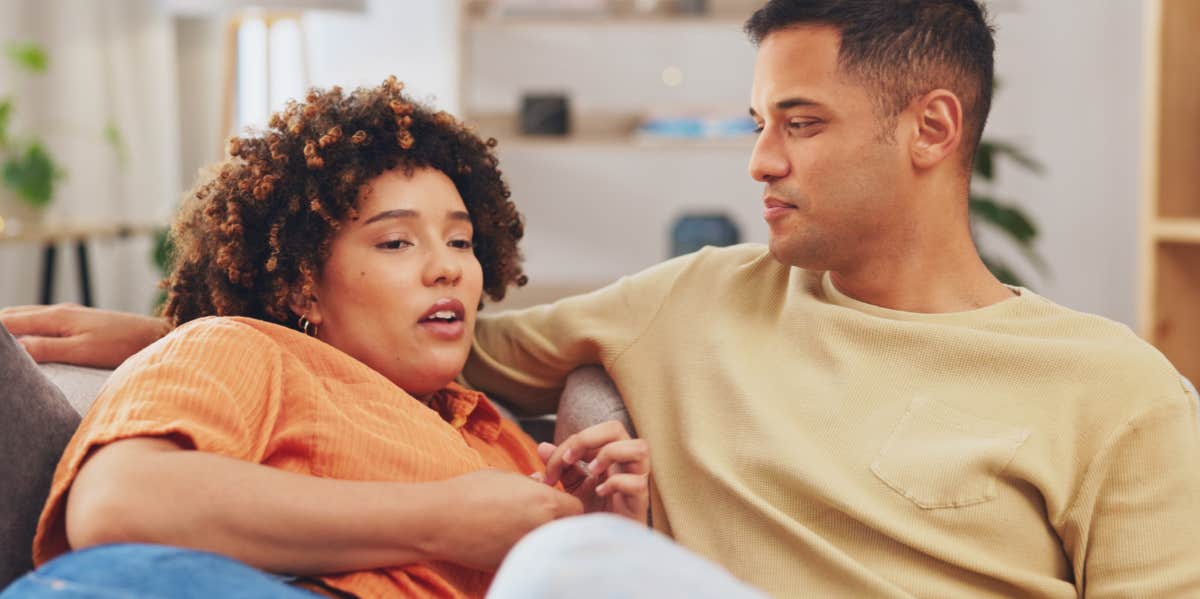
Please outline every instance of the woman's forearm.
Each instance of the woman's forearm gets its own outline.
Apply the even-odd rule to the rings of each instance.
[[[142,438],[117,442],[98,451],[82,468],[69,494],[66,517],[68,538],[73,548],[115,542],[141,542],[183,546],[223,554],[268,571],[298,574],[319,574],[398,565],[440,558],[438,537],[457,524],[446,517],[450,501],[444,483],[403,484],[322,479],[196,451],[184,451],[168,440]]]

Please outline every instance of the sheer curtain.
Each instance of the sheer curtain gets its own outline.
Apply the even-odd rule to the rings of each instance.
[[[37,43],[47,51],[50,66],[44,75],[28,75],[13,68],[7,60],[0,61],[0,95],[15,94],[13,134],[38,134],[68,176],[58,184],[53,202],[43,213],[43,224],[54,225],[160,221],[166,225],[180,194],[179,101],[175,35],[172,20],[156,0],[6,0],[0,3],[0,46],[23,42]],[[151,239],[144,238],[94,240],[89,244],[93,295],[97,306],[143,312],[151,308],[158,276],[150,261]],[[38,296],[41,249],[33,244],[0,244],[0,306],[34,302]],[[55,290],[58,300],[79,300],[75,255],[64,247],[59,250]],[[0,190],[0,214],[12,211],[13,197]],[[119,148],[106,139],[104,130],[111,125],[119,134]]]

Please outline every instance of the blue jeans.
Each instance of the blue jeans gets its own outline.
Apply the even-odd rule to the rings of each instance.
[[[0,599],[39,598],[74,599],[90,598],[105,599],[206,599],[217,598],[240,599],[318,599],[320,595],[286,584],[286,578],[262,572],[232,559],[210,553],[157,545],[120,544],[100,546],[66,554],[17,580],[0,594]]]
[[[541,527],[521,540],[507,556],[489,590],[488,599],[673,599],[766,599],[766,595],[738,580],[719,566],[688,551],[664,536],[626,519],[610,515],[600,514],[564,519]]]
[[[661,535],[620,517],[608,515],[593,515],[562,520],[539,528],[516,545],[501,567],[488,594],[488,599],[587,599],[610,598],[765,599],[765,595],[740,582],[722,568],[691,553]],[[72,599],[210,599],[317,599],[319,595],[288,585],[284,577],[268,574],[231,559],[214,554],[165,546],[124,544],[101,546],[67,554],[24,576],[0,594],[0,599],[39,598]]]

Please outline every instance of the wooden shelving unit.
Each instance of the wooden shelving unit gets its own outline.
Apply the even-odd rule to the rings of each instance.
[[[636,131],[638,117],[634,115],[590,115],[573,119],[571,135],[565,136],[537,136],[521,134],[515,116],[500,114],[475,114],[468,119],[484,137],[495,137],[500,143],[502,148],[544,148],[559,149],[567,147],[608,148],[624,150],[644,149],[658,151],[730,149],[748,154],[752,148],[755,140],[754,135],[734,136],[723,138],[695,139],[647,136],[639,135]]]
[[[1200,3],[1195,0],[1152,0],[1147,2],[1147,97],[1148,125],[1144,169],[1146,179],[1143,202],[1141,333],[1165,354],[1184,375],[1195,381],[1200,379],[1200,69]]]

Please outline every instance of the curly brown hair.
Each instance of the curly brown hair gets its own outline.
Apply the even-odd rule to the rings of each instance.
[[[473,250],[482,267],[485,292],[495,301],[501,300],[510,284],[525,285],[518,243],[525,229],[494,156],[495,138],[484,141],[446,112],[437,112],[403,95],[403,84],[392,76],[376,88],[360,88],[346,96],[339,87],[310,91],[303,103],[293,101],[270,119],[268,130],[230,139],[228,158],[219,164],[186,196],[173,226],[173,270],[163,283],[168,293],[164,313],[175,325],[205,316],[248,316],[292,327],[297,317],[289,307],[289,295],[295,290],[309,296],[329,252],[331,240],[342,223],[357,218],[356,203],[363,186],[384,172],[399,167],[409,173],[418,168],[434,168],[449,177],[461,195],[474,225]]]

